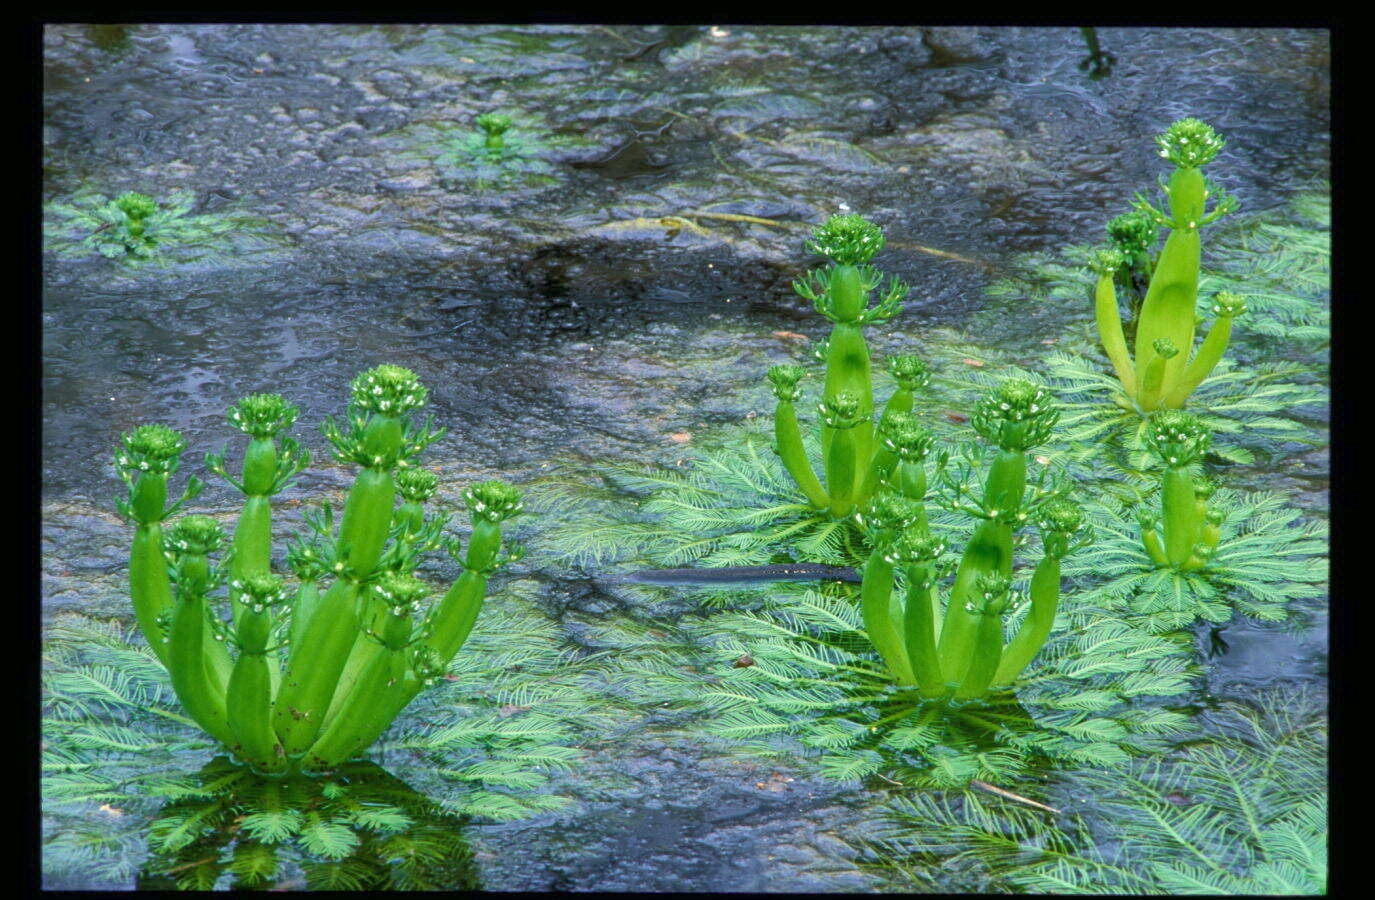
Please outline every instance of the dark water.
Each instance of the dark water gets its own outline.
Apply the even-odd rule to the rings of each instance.
[[[1295,30],[1101,29],[1100,42],[1118,58],[1110,77],[1091,81],[1076,67],[1085,52],[1077,28],[479,27],[253,25],[90,27],[65,24],[45,33],[45,199],[88,187],[107,193],[195,191],[201,212],[248,211],[271,221],[282,246],[220,262],[124,269],[103,260],[44,259],[44,611],[126,615],[120,584],[126,535],[113,514],[110,450],[122,429],[153,419],[183,429],[196,450],[224,444],[223,408],[248,391],[277,390],[300,405],[304,424],[341,410],[347,378],[373,364],[398,361],[419,371],[450,434],[427,453],[449,487],[496,475],[524,482],[552,458],[671,460],[683,435],[743,418],[761,370],[789,353],[791,331],[819,337],[821,324],[789,287],[806,265],[800,227],[837,211],[861,211],[886,227],[890,244],[877,263],[913,283],[912,300],[891,331],[917,335],[933,325],[961,326],[982,304],[982,289],[1014,253],[1096,240],[1103,221],[1160,172],[1149,137],[1180,115],[1212,122],[1231,142],[1210,173],[1252,211],[1278,206],[1328,172],[1329,49],[1326,33]],[[592,753],[589,769],[562,784],[574,796],[602,770],[630,775],[623,787],[584,797],[574,811],[511,825],[469,827],[482,883],[489,889],[821,890],[865,887],[841,838],[862,831],[875,810],[862,792],[743,766],[662,738],[649,726]],[[1321,626],[1299,635],[1245,622],[1227,629],[1231,652],[1209,671],[1209,692],[1241,696],[1276,680],[1322,679],[1326,652]],[[436,130],[492,109],[507,112],[543,146],[539,160],[494,186],[446,176],[433,166]],[[595,584],[540,570],[550,610],[618,615]],[[1066,327],[1059,315],[1035,315],[1001,328],[997,339],[1031,347]],[[325,463],[299,484],[288,500],[343,487],[345,471]],[[229,509],[228,490],[212,486],[204,504]],[[1325,477],[1302,487],[1325,508]]]

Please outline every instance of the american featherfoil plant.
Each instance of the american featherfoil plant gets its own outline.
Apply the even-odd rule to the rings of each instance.
[[[473,526],[465,554],[456,539],[443,535],[448,516],[427,515],[424,506],[437,489],[437,475],[414,466],[414,460],[444,432],[412,418],[429,394],[413,372],[386,364],[363,372],[353,380],[346,423],[327,418],[322,428],[338,460],[360,466],[336,528],[330,505],[308,520],[314,536],[297,538],[287,556],[298,583],[293,589],[271,570],[272,499],[309,463],[309,454],[286,434],[298,411],[277,394],[251,394],[229,409],[229,421],[249,437],[239,476],[229,473],[224,454],[207,454],[207,466],[244,494],[244,505],[228,547],[219,522],[193,514],[166,523],[202,486],[194,475],[180,499],[168,505],[168,485],[186,445],[180,434],[162,425],[144,425],[125,433],[115,460],[129,492],[118,508],[136,526],[130,559],[130,592],[139,627],[165,668],[186,713],[210,735],[259,772],[327,771],[369,747],[419,691],[441,678],[474,626],[490,576],[512,558],[501,537],[501,523],[522,510],[519,492],[500,481],[478,484],[465,491]],[[422,553],[443,546],[464,570],[439,601],[426,604],[431,589],[413,575]]]
[[[1180,408],[1222,357],[1230,337],[1233,319],[1246,309],[1240,297],[1227,291],[1213,296],[1214,323],[1195,354],[1194,347],[1195,321],[1201,253],[1200,230],[1235,209],[1236,201],[1205,178],[1201,170],[1227,143],[1208,125],[1196,119],[1180,119],[1156,139],[1162,156],[1176,166],[1164,188],[1169,203],[1164,212],[1139,195],[1135,205],[1143,218],[1171,231],[1153,266],[1135,325],[1135,351],[1128,353],[1115,286],[1123,266],[1141,267],[1147,234],[1141,219],[1118,224],[1114,239],[1136,251],[1130,263],[1117,248],[1103,252],[1096,266],[1099,276],[1095,294],[1095,311],[1100,338],[1128,400],[1141,412]]]

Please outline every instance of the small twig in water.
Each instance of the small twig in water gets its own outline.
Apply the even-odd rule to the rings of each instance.
[[[971,780],[970,784],[977,788],[1051,813],[1060,814],[1061,810],[1054,808],[998,787],[979,780]]]

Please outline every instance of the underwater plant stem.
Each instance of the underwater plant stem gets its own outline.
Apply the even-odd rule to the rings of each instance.
[[[892,618],[892,594],[894,583],[894,567],[878,552],[873,552],[866,563],[861,588],[861,612],[866,631],[871,642],[878,651],[892,677],[901,685],[910,686],[916,683],[903,638]]]
[[[226,708],[229,728],[236,741],[229,745],[235,752],[264,772],[275,772],[285,767],[286,760],[272,725],[272,690],[270,666],[265,653],[242,651],[235,662],[226,693]],[[262,613],[250,612],[244,615],[262,617]]]
[[[168,665],[168,646],[164,629],[158,619],[173,607],[173,594],[168,565],[163,549],[163,530],[160,522],[137,525],[130,553],[130,592],[138,624],[150,646],[164,666]]]
[[[830,508],[832,515],[838,518],[848,515],[854,508],[854,494],[856,487],[857,462],[860,451],[859,431],[861,426],[857,425],[849,428],[833,429],[830,446],[825,455],[826,483],[830,500]]]
[[[784,466],[814,508],[825,509],[830,506],[831,500],[812,468],[806,453],[794,403],[785,399],[779,399],[776,405],[774,420],[776,441],[780,458]]]
[[[1126,344],[1112,273],[1106,273],[1099,276],[1095,291],[1095,312],[1099,334],[1105,351],[1128,397],[1136,400],[1137,382],[1132,360]]]
[[[968,666],[953,695],[956,700],[974,699],[984,695],[991,684],[1000,663],[1003,650],[1003,627],[1002,614],[985,609],[977,614],[978,620],[974,629],[974,638]]]

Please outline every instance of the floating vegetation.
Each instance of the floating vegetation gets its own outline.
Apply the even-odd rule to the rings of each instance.
[[[388,135],[403,142],[402,158],[432,165],[442,179],[454,185],[470,185],[478,188],[537,187],[557,183],[556,168],[544,156],[569,140],[537,131],[532,120],[496,113],[485,113],[475,117],[470,124],[427,121],[411,124]]]
[[[85,257],[94,254],[132,266],[149,261],[163,263],[222,260],[232,255],[271,248],[282,243],[266,219],[239,213],[192,213],[197,201],[191,192],[174,191],[163,201],[132,191],[113,199],[99,193],[80,192],[67,200],[50,202],[44,209],[44,248],[64,257]]]
[[[960,889],[980,893],[1094,893],[1301,895],[1325,893],[1327,880],[1327,732],[1321,709],[1312,696],[1282,690],[1264,697],[1257,708],[1228,703],[1213,715],[1216,731],[1170,758],[1136,760],[1127,772],[1082,770],[1062,776],[1074,798],[1093,798],[1081,815],[1069,799],[1065,815],[1055,816],[970,792],[944,797],[907,793],[895,799],[885,834],[868,846],[875,869],[901,889],[951,889],[949,878],[958,879]]]
[[[1284,621],[1298,602],[1325,596],[1327,589],[1327,559],[1328,529],[1326,523],[1306,520],[1301,511],[1288,505],[1285,495],[1216,489],[1207,499],[1209,511],[1218,520],[1216,549],[1203,567],[1191,570],[1159,565],[1143,543],[1142,517],[1154,523],[1159,499],[1149,496],[1123,501],[1107,494],[1086,505],[1097,539],[1065,565],[1068,577],[1095,575],[1103,580],[1092,589],[1096,600],[1106,608],[1128,612],[1136,625],[1157,632],[1185,628],[1200,619],[1217,624],[1230,621],[1235,612],[1266,621]]]

